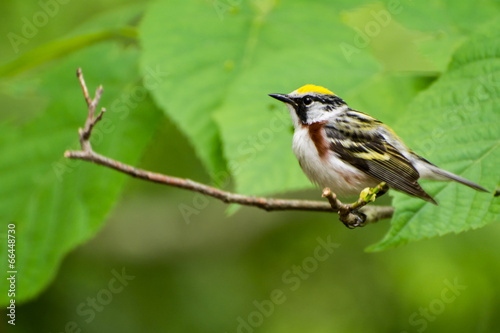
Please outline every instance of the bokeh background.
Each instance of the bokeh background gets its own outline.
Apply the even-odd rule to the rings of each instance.
[[[299,1],[188,1],[186,16],[159,11],[175,4],[110,0],[24,2],[7,0],[0,4],[1,123],[2,181],[1,225],[17,222],[19,271],[16,325],[14,329],[2,315],[0,331],[33,332],[479,332],[498,332],[500,305],[500,264],[500,226],[496,222],[477,230],[419,241],[382,252],[369,253],[364,250],[384,237],[391,222],[385,221],[356,230],[347,230],[333,214],[296,212],[266,212],[251,208],[237,208],[189,192],[132,179],[92,164],[66,162],[62,156],[65,149],[78,147],[77,128],[83,124],[86,110],[74,70],[81,65],[91,92],[102,82],[105,90],[102,103],[113,127],[94,142],[96,150],[146,169],[213,184],[212,176],[225,168],[220,147],[212,135],[200,136],[201,146],[192,139],[201,133],[187,129],[179,110],[197,100],[212,106],[219,102],[206,88],[193,86],[187,77],[216,87],[227,84],[217,71],[202,71],[178,56],[172,66],[183,69],[180,73],[162,63],[162,53],[141,53],[153,47],[164,50],[161,37],[137,37],[164,27],[154,22],[164,14],[169,31],[216,29],[202,24],[226,25],[253,8],[255,25],[263,24],[259,15],[273,8],[276,21],[287,15],[297,24],[293,31],[277,25],[277,32],[288,38],[264,37],[260,42],[269,47],[255,57],[261,71],[274,73],[270,86],[247,73],[236,80],[239,92],[258,86],[265,90],[276,87],[291,90],[317,77],[320,84],[330,84],[357,107],[395,124],[416,95],[430,86],[445,71],[454,51],[485,24],[498,18],[500,5],[494,1],[430,1],[426,10],[412,2],[332,2],[327,17],[346,30],[324,29],[321,2]],[[283,155],[273,156],[265,146],[255,151],[255,160],[263,163],[259,173],[275,172],[279,181],[282,162],[288,183],[260,183],[258,175],[244,167],[224,183],[225,189],[257,193],[261,192],[287,198],[319,199],[319,191],[308,184],[290,153],[291,133],[287,128],[272,138],[283,148]],[[267,50],[282,46],[276,40],[286,45],[301,45],[293,57],[305,57],[300,66],[280,64],[277,55],[266,58]],[[158,89],[141,89],[148,66],[157,62],[170,80]],[[221,44],[178,33],[175,51],[203,44],[209,54]],[[214,116],[221,122],[239,128],[254,125],[252,116],[231,115],[223,109]],[[397,6],[405,9],[385,26],[371,14]],[[270,118],[285,110],[260,93],[263,112]],[[380,30],[365,46],[358,32],[378,21]],[[221,59],[222,68],[232,76],[231,69],[253,65]],[[225,131],[221,142],[231,147],[231,131]],[[182,97],[166,107],[171,91]],[[23,26],[41,19],[34,32]],[[328,71],[337,71],[343,82],[335,82],[337,74],[324,76]],[[391,204],[391,197],[386,195],[379,204]],[[3,275],[6,252],[0,252]],[[212,151],[199,153],[205,143]],[[331,55],[337,68],[328,68]],[[223,153],[234,158],[233,147]],[[308,63],[323,60],[319,68]],[[228,39],[237,32],[227,28]],[[321,15],[317,28],[313,17]],[[181,16],[172,28],[174,15]],[[493,190],[496,184],[481,184]],[[203,65],[204,53],[196,60]]]

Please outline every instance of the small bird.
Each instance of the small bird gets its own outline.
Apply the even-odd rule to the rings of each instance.
[[[489,192],[484,188],[470,181],[440,168],[418,155],[406,146],[391,128],[380,121],[364,113],[352,109],[339,97],[324,87],[308,84],[288,94],[269,94],[274,98],[285,103],[289,110],[294,126],[293,142],[292,147],[302,169],[310,180],[323,188],[328,187],[338,195],[350,195],[359,194],[365,187],[373,187],[382,182],[394,189],[422,199],[437,205],[436,201],[422,189],[418,182],[419,178],[446,181],[453,180],[480,191]]]

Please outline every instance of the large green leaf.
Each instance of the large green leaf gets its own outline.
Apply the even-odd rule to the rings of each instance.
[[[410,147],[439,166],[482,185],[493,192],[500,181],[500,113],[498,105],[500,98],[500,22],[491,25],[487,33],[474,37],[460,48],[455,54],[447,72],[426,91],[419,95],[412,104],[409,113],[402,117],[397,128]],[[500,199],[489,193],[478,192],[455,182],[422,182],[424,187],[439,203],[439,207],[395,192],[393,203],[396,209],[389,232],[381,242],[372,246],[369,250],[381,250],[411,241],[478,228],[490,223],[500,221]]]
[[[39,85],[32,87],[45,102],[35,109],[36,118],[24,125],[16,125],[13,121],[1,124],[0,137],[3,158],[0,163],[0,207],[2,226],[0,233],[0,267],[7,267],[6,223],[16,223],[16,259],[17,279],[16,301],[24,301],[35,296],[53,277],[62,259],[66,253],[91,237],[100,228],[122,189],[127,176],[89,163],[63,159],[65,149],[79,147],[77,129],[84,124],[86,116],[86,105],[75,73],[77,66],[82,66],[89,89],[93,95],[97,84],[103,83],[104,93],[101,105],[109,107],[103,121],[96,126],[93,138],[94,150],[128,163],[135,163],[148,142],[161,115],[151,102],[141,81],[137,68],[138,52],[135,48],[126,49],[114,44],[94,46],[78,52],[43,73]],[[7,290],[4,269],[0,283],[0,290]],[[7,293],[1,293],[0,303],[7,303]],[[149,82],[162,77],[148,77]],[[23,110],[9,110],[9,112],[23,112]]]
[[[324,1],[306,2],[296,0],[278,3],[274,1],[244,1],[234,6],[226,5],[221,7],[208,2],[160,1],[149,9],[141,26],[140,35],[144,50],[143,65],[160,64],[168,69],[170,75],[161,88],[153,93],[159,104],[188,136],[202,160],[211,172],[219,170],[223,160],[219,141],[221,136],[228,167],[235,179],[237,190],[246,193],[265,193],[303,188],[310,185],[301,171],[290,149],[291,137],[289,130],[291,123],[283,105],[271,100],[266,94],[274,92],[289,92],[307,83],[317,83],[347,94],[353,92],[363,81],[379,72],[380,68],[374,59],[366,52],[350,63],[342,51],[339,42],[353,38],[354,32],[338,19],[340,11],[353,5]]]

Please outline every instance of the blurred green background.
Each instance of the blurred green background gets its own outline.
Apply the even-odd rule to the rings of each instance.
[[[424,238],[488,225],[481,229],[419,241],[382,252],[368,253],[364,250],[384,237],[391,226],[388,220],[356,230],[347,230],[333,214],[298,212],[266,212],[250,208],[237,209],[193,193],[139,181],[89,163],[68,161],[63,158],[64,149],[78,149],[77,129],[84,124],[86,108],[74,71],[81,66],[91,93],[100,83],[105,87],[101,105],[109,109],[92,140],[96,151],[143,168],[219,186],[242,193],[316,200],[320,194],[302,174],[291,151],[291,132],[286,109],[268,98],[266,93],[289,92],[308,82],[324,85],[341,95],[352,106],[386,121],[416,150],[441,166],[466,176],[493,191],[498,184],[500,113],[494,103],[499,97],[500,51],[476,51],[498,34],[500,6],[496,1],[321,1],[249,1],[241,0],[136,2],[116,0],[18,2],[6,0],[0,3],[0,96],[3,102],[0,111],[0,187],[1,303],[6,305],[6,224],[16,223],[17,239],[16,327],[9,326],[3,313],[0,331],[39,332],[498,332],[500,304],[500,247],[499,206],[498,199],[476,195],[453,185],[427,184],[442,205],[434,210],[412,198],[395,198],[396,202],[419,212],[399,239],[380,249]],[[271,143],[258,134],[274,117],[286,125],[271,134]],[[469,108],[449,116],[448,108],[467,103]],[[493,53],[483,64],[469,61]],[[468,147],[459,155],[452,144]],[[391,197],[386,195],[379,204],[391,204]],[[476,208],[465,214],[458,207]],[[482,73],[479,81],[470,73]]]

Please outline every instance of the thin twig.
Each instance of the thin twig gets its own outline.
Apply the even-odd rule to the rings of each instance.
[[[99,115],[95,118],[95,111],[103,91],[102,85],[97,89],[94,99],[90,98],[80,67],[77,73],[88,108],[88,113],[84,128],[79,128],[79,137],[81,145],[81,151],[67,151],[63,154],[67,158],[84,160],[114,169],[130,176],[153,182],[197,192],[220,200],[226,203],[234,203],[242,205],[258,207],[267,211],[284,210],[317,211],[338,213],[345,226],[352,227],[361,226],[367,223],[373,223],[379,220],[392,217],[394,209],[390,207],[380,206],[363,206],[367,203],[348,205],[343,205],[329,189],[323,194],[329,201],[329,203],[321,201],[295,200],[278,199],[250,196],[229,192],[187,179],[174,177],[136,168],[94,152],[90,144],[90,137],[94,126],[102,119],[105,109],[101,109]],[[360,223],[360,214],[365,218]],[[359,212],[354,211],[359,208]]]

